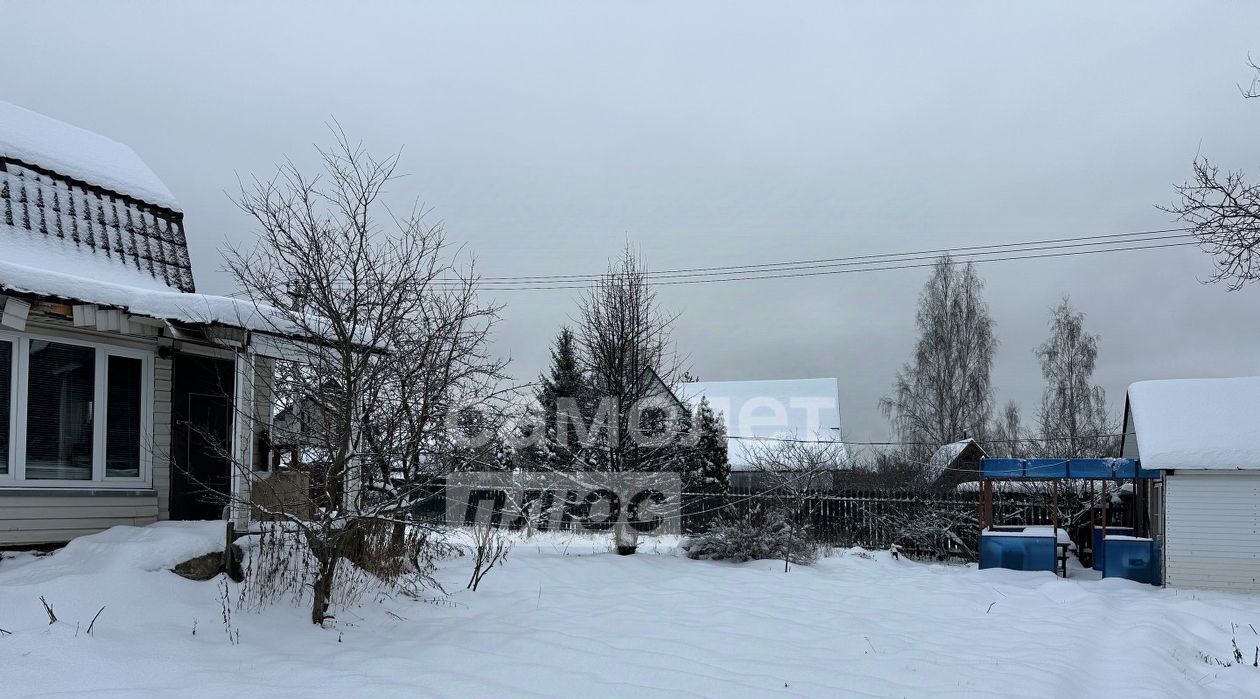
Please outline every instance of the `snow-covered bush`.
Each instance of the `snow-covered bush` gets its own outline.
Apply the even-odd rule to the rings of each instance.
[[[696,559],[729,560],[739,562],[754,560],[784,560],[791,563],[806,565],[814,563],[818,556],[817,545],[808,527],[793,523],[782,509],[756,506],[741,517],[719,523],[706,532],[689,538],[682,543],[681,547],[689,558]]]

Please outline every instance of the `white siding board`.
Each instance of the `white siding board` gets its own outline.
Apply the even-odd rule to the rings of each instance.
[[[1165,568],[1167,584],[1171,586],[1239,591],[1260,592],[1260,473],[1179,471],[1166,478]]]

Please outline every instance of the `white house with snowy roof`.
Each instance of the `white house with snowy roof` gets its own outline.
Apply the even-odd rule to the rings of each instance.
[[[265,436],[271,408],[263,379],[284,344],[253,305],[233,299],[196,293],[180,205],[163,183],[127,145],[0,101],[0,545],[55,543],[120,524],[141,525],[164,519],[222,519],[228,494],[248,496],[251,479],[265,477],[270,462]],[[257,465],[257,475],[229,467],[232,462]],[[248,514],[239,506],[231,517],[243,521]]]
[[[1143,469],[1160,471],[1160,479],[1150,484],[1151,532],[1161,544],[1165,585],[1260,593],[1260,377],[1208,379],[1154,380],[1134,383],[1129,387],[1126,401],[1122,457],[1139,459]]]
[[[813,449],[834,459],[833,470],[847,466],[847,455],[841,436],[841,421],[839,409],[839,383],[837,378],[809,378],[801,379],[690,382],[682,384],[677,392],[681,399],[694,406],[703,398],[707,400],[714,412],[721,415],[729,438],[728,457],[731,469],[731,485],[747,487],[758,485],[758,454],[768,447],[786,441],[805,449]]]

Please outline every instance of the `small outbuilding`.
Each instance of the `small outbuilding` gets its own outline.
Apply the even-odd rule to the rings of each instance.
[[[943,445],[934,452],[928,461],[929,473],[933,480],[933,488],[940,491],[949,491],[957,489],[962,483],[979,481],[981,477],[981,461],[987,455],[974,439],[966,438],[965,439]]]
[[[1260,377],[1235,378],[1142,381],[1129,386],[1126,402],[1122,456],[1140,460],[1144,469],[1160,471],[1160,479],[1151,482],[1151,531],[1161,545],[1165,584],[1170,586],[1260,593]]]

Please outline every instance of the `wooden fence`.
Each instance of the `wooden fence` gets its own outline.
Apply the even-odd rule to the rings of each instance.
[[[790,497],[746,489],[734,489],[722,495],[687,493],[683,495],[682,529],[685,534],[699,533],[719,521],[741,518],[757,507],[785,506],[794,511],[798,522],[809,525],[817,540],[834,546],[884,549],[894,544],[911,556],[964,560],[976,560],[980,530],[978,492],[942,493],[899,490],[868,490],[794,493]],[[1050,525],[1056,521],[1056,506],[1049,493],[996,494],[994,505],[994,524]],[[1057,506],[1058,522],[1082,545],[1089,535],[1089,501],[1063,495]],[[1129,524],[1128,502],[1110,504],[1107,514],[1109,526]]]
[[[837,547],[858,546],[883,550],[896,543],[909,556],[971,561],[976,560],[980,530],[978,492],[935,493],[919,491],[874,489],[870,490],[799,492],[788,495],[744,488],[734,488],[723,494],[682,493],[681,533],[695,535],[723,521],[735,521],[759,507],[789,507],[799,523],[807,524],[818,541]],[[1055,521],[1056,507],[1049,493],[994,493],[994,524],[1050,525]],[[1058,521],[1083,548],[1088,544],[1090,522],[1087,498],[1062,493],[1057,507]],[[446,514],[442,486],[436,483],[430,494],[417,503],[416,517],[437,521]],[[1128,525],[1130,517],[1128,502],[1111,502],[1107,511],[1109,526]],[[549,521],[550,529],[571,529],[576,522]],[[501,523],[506,526],[512,518],[504,516]]]

